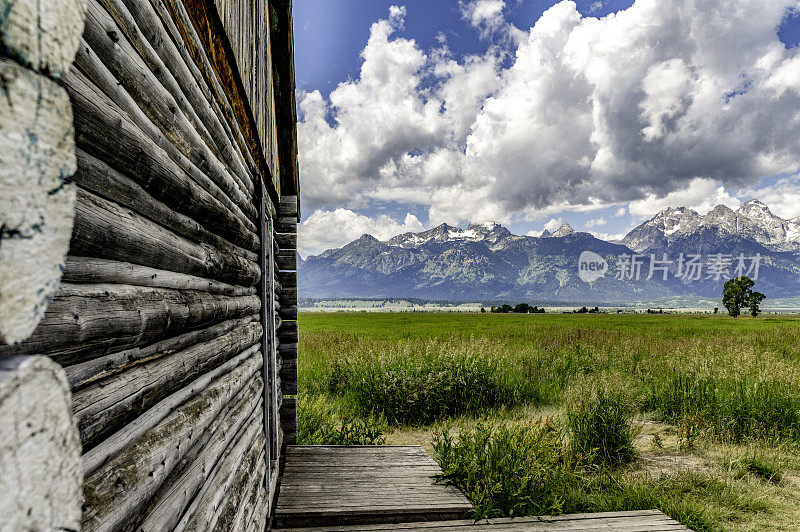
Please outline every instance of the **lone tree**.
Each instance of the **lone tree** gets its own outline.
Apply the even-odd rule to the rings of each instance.
[[[747,276],[742,276],[726,281],[723,288],[723,304],[728,311],[729,315],[735,318],[739,316],[742,308],[749,308],[752,316],[755,317],[760,313],[760,304],[766,296],[759,292],[753,291],[754,281]]]

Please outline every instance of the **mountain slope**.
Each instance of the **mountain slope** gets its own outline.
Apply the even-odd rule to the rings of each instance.
[[[770,297],[791,297],[800,294],[800,219],[784,220],[776,216],[761,202],[749,201],[736,211],[720,205],[703,216],[687,208],[666,209],[630,232],[620,244],[599,240],[590,234],[575,231],[566,223],[554,232],[545,231],[540,237],[519,236],[497,223],[472,224],[464,229],[443,224],[427,231],[401,234],[383,242],[367,234],[339,249],[330,250],[299,262],[299,289],[302,297],[412,297],[424,299],[512,299],[566,301],[595,301],[629,303],[679,295],[719,297],[723,282],[737,273],[758,277],[758,287]],[[581,258],[585,251],[596,264],[607,263],[603,274],[586,282],[580,276]],[[688,265],[690,260],[703,261],[703,274],[694,276]],[[721,272],[714,274],[711,263],[716,261]],[[625,260],[634,264],[626,274]],[[651,257],[655,259],[651,274]]]

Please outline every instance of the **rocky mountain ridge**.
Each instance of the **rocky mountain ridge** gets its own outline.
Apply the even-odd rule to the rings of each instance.
[[[719,205],[703,216],[688,208],[667,208],[629,232],[621,242],[605,242],[588,233],[576,231],[566,223],[553,232],[545,231],[539,237],[515,235],[497,222],[485,222],[461,228],[443,224],[426,231],[398,235],[385,241],[366,235],[340,248],[329,250],[300,262],[299,286],[302,297],[416,297],[428,299],[472,299],[476,298],[579,301],[590,297],[593,301],[627,302],[690,294],[714,298],[721,293],[722,276],[687,278],[677,260],[670,267],[670,275],[648,276],[651,256],[683,257],[699,253],[708,258],[716,255],[729,257],[729,274],[735,272],[733,258],[737,256],[759,257],[761,291],[772,297],[800,296],[800,219],[784,220],[776,216],[761,202],[752,199],[735,211]],[[607,266],[607,273],[589,283],[583,280],[579,270],[586,251]],[[640,256],[639,267],[644,275],[637,276],[620,274],[620,257]]]

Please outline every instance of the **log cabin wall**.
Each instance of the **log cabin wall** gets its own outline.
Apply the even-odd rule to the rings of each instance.
[[[32,334],[21,340],[0,332],[0,362],[38,354],[61,366],[71,390],[73,416],[82,444],[83,491],[82,530],[190,529],[265,530],[278,481],[282,446],[295,440],[296,429],[297,351],[296,235],[298,211],[290,0],[88,0],[73,64],[42,71],[71,101],[74,136],[73,170],[64,162],[55,196],[65,190],[75,212],[58,224],[69,243],[60,282],[51,302],[44,295]],[[0,68],[29,68],[12,49],[0,19]],[[68,2],[82,8],[80,0],[56,0],[54,4]]]

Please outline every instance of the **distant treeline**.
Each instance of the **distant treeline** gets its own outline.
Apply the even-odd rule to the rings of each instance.
[[[512,307],[510,304],[504,304],[500,306],[490,306],[490,313],[545,313],[544,307],[532,306],[526,303],[521,303]],[[485,308],[481,306],[481,312],[486,312]]]
[[[299,297],[298,302],[299,306],[305,308],[314,307],[316,303],[324,301],[329,302],[333,301],[350,302],[356,301],[394,303],[407,302],[413,305],[422,306],[429,304],[440,306],[457,306],[471,303],[488,309],[505,305],[517,306],[514,300],[477,300],[471,299],[431,300],[407,297],[320,297]],[[586,301],[580,302],[556,300],[536,300],[535,304],[540,307],[570,307],[588,304]],[[589,303],[590,307],[597,306],[630,307],[635,307],[632,303],[621,302],[606,302],[594,301]]]

